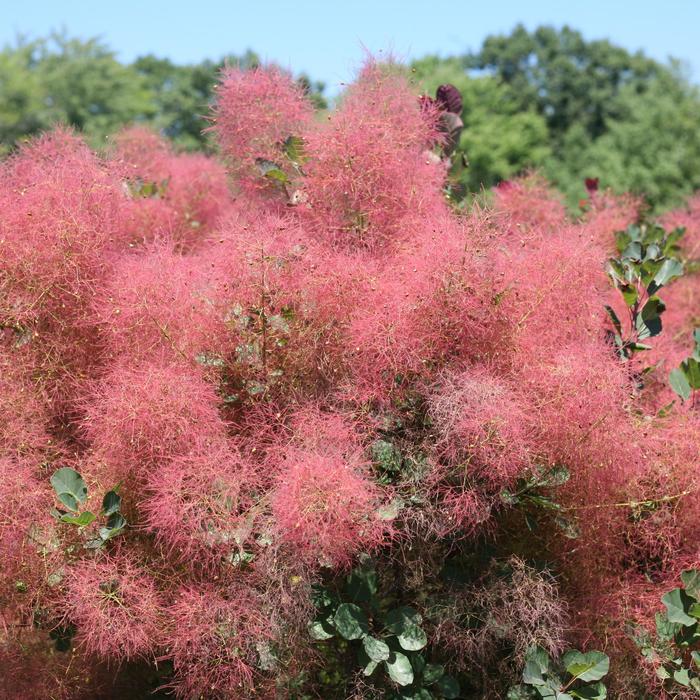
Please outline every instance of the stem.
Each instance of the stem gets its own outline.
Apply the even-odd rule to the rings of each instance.
[[[683,491],[677,494],[664,496],[657,499],[652,499],[633,501],[576,506],[562,507],[561,511],[587,510],[606,508],[626,507],[635,508],[641,506],[652,506],[658,504],[669,502],[680,499],[697,491],[698,487]]]

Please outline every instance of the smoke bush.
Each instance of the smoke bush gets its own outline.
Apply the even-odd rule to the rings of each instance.
[[[308,175],[305,179],[305,190],[308,195],[308,207],[302,207],[302,215],[307,216],[324,239],[357,248],[379,249],[411,229],[408,221],[439,211],[442,205],[440,187],[445,171],[425,154],[428,145],[438,140],[437,113],[423,109],[407,88],[405,80],[389,67],[370,62],[365,66],[356,83],[349,88],[337,112],[329,116],[328,123],[309,133],[309,154]]]
[[[146,570],[135,565],[122,555],[106,561],[85,561],[71,568],[67,576],[67,590],[62,606],[65,617],[77,626],[77,642],[85,647],[86,652],[106,659],[118,661],[151,654],[158,644],[157,634],[162,607],[157,591]]]
[[[626,285],[611,288],[604,265],[616,252],[615,231],[640,218],[640,201],[591,189],[578,217],[568,217],[559,197],[534,175],[497,187],[493,205],[451,209],[444,188],[449,156],[439,128],[441,108],[457,109],[457,94],[443,85],[438,101],[417,95],[398,67],[369,61],[327,117],[317,120],[301,88],[277,68],[223,71],[212,124],[225,158],[178,154],[156,134],[137,128],[118,134],[104,158],[91,153],[78,137],[61,129],[31,142],[0,164],[0,657],[17,684],[0,679],[2,697],[89,697],[131,686],[142,674],[181,698],[378,696],[503,697],[532,643],[556,655],[566,646],[603,647],[611,654],[610,682],[623,698],[659,690],[653,679],[635,678],[636,657],[623,623],[629,618],[650,629],[660,592],[671,589],[681,569],[699,565],[698,398],[669,388],[669,372],[692,353],[697,314],[700,211],[697,198],[664,221],[688,227],[676,252],[687,273],[660,292],[667,309],[647,350],[621,358],[606,305],[627,320]],[[36,691],[20,683],[40,666]],[[375,654],[360,668],[355,651]]]
[[[225,426],[217,412],[217,398],[213,389],[197,373],[188,373],[179,365],[154,364],[137,367],[115,366],[111,373],[97,384],[93,393],[94,398],[85,406],[84,433],[94,452],[100,456],[115,483],[122,480],[140,481],[169,457],[186,454],[196,442],[219,446],[225,438]]]
[[[245,70],[234,67],[224,69],[217,91],[218,98],[214,112],[213,127],[240,185],[258,189],[262,184],[256,164],[256,159],[275,161],[280,155],[279,144],[290,135],[297,135],[307,129],[312,120],[312,106],[304,95],[302,87],[296,84],[289,75],[274,67]]]
[[[382,542],[385,526],[378,518],[377,509],[380,504],[380,493],[370,480],[359,449],[353,442],[346,426],[335,417],[325,419],[312,413],[305,413],[296,417],[303,443],[299,446],[292,444],[286,448],[272,499],[272,510],[282,538],[293,546],[298,554],[307,560],[323,562],[335,566],[347,565],[358,551],[372,550]]]
[[[229,207],[227,174],[222,165],[200,154],[175,154],[168,143],[146,128],[132,126],[116,136],[109,163],[110,168],[121,181],[122,187],[128,196],[125,230],[133,244],[155,239],[165,240],[181,249],[189,249],[209,234],[219,218]]]
[[[205,693],[212,698],[244,697],[253,691],[258,657],[255,643],[263,643],[271,637],[273,631],[262,613],[254,592],[238,587],[229,591],[226,597],[202,585],[199,589],[187,588],[177,592],[175,603],[167,610],[172,627],[170,656],[174,664],[176,676],[172,684],[178,696],[186,698],[198,697]]]
[[[138,507],[143,514],[146,527],[155,533],[156,540],[171,557],[191,566],[197,567],[217,564],[242,546],[244,537],[244,512],[250,497],[246,491],[251,485],[251,472],[234,452],[223,445],[217,448],[203,445],[187,454],[175,455],[163,462],[148,475],[145,491],[146,497]]]

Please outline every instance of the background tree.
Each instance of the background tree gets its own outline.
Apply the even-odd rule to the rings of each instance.
[[[468,155],[470,168],[461,175],[461,181],[472,193],[529,168],[539,168],[562,191],[573,208],[585,194],[584,177],[599,177],[602,186],[643,195],[653,208],[660,209],[676,204],[698,186],[700,137],[695,116],[700,112],[700,96],[677,63],[661,64],[640,52],[632,53],[605,40],[586,41],[580,33],[570,28],[540,27],[531,32],[520,24],[508,35],[488,36],[479,51],[453,58],[427,57],[412,64],[416,76],[429,91],[444,81],[456,84],[464,95],[462,147]]]
[[[0,54],[0,91],[3,95],[0,111],[0,139],[4,150],[9,150],[17,140],[50,128],[57,123],[70,125],[84,132],[96,146],[103,142],[105,136],[117,130],[125,123],[147,121],[153,117],[154,111],[152,96],[144,80],[131,69],[117,61],[113,52],[95,38],[85,41],[67,38],[64,34],[53,34],[49,37],[30,42],[18,41],[14,47],[6,47]]]
[[[219,71],[226,64],[252,68],[260,64],[260,58],[250,49],[240,56],[231,54],[217,61],[207,60],[195,64],[179,65],[166,58],[147,54],[126,65],[119,62],[112,51],[98,39],[81,40],[69,38],[64,34],[53,34],[49,37],[29,42],[21,39],[0,51],[0,153],[7,152],[20,140],[49,129],[57,123],[69,125],[84,133],[94,147],[104,146],[104,138],[130,123],[147,123],[172,140],[179,148],[187,150],[210,149],[212,140],[203,131],[209,124],[205,116],[209,111]],[[327,106],[323,94],[326,85],[303,74],[298,79],[319,109]]]

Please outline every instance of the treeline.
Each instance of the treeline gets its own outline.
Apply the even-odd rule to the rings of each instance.
[[[128,64],[120,63],[111,49],[96,38],[84,41],[53,33],[50,37],[28,42],[22,40],[0,51],[0,153],[10,151],[22,140],[47,130],[57,123],[73,126],[85,134],[92,145],[99,148],[107,137],[127,124],[137,123],[150,125],[172,140],[178,147],[188,150],[209,149],[210,139],[204,130],[210,125],[206,118],[213,96],[213,91],[220,69],[226,64],[252,68],[260,64],[259,56],[250,50],[239,56],[229,55],[216,61],[206,60],[196,64],[178,65],[166,58],[145,55]],[[312,96],[317,107],[325,107],[322,82],[313,83],[303,74],[297,78]]]
[[[454,83],[464,97],[462,147],[469,164],[458,177],[467,192],[477,192],[531,168],[540,169],[564,194],[572,207],[584,196],[583,178],[598,177],[602,186],[643,195],[655,210],[675,205],[700,185],[700,94],[684,73],[679,62],[659,63],[640,52],[632,53],[605,40],[587,41],[575,29],[541,27],[532,32],[519,25],[507,36],[488,36],[478,51],[455,57],[428,56],[411,64],[418,89],[433,91],[440,83]],[[151,125],[185,149],[209,149],[206,115],[218,71],[224,62],[251,67],[260,63],[255,52],[184,66],[149,54],[126,65],[119,62],[112,51],[98,40],[83,41],[55,35],[32,42],[20,42],[0,52],[0,150],[10,151],[17,141],[50,128],[56,121],[69,124],[84,132],[95,147],[124,124],[135,122]],[[319,107],[327,107],[323,83],[298,76]]]

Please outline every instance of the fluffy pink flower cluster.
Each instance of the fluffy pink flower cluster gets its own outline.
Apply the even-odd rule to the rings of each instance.
[[[534,177],[498,187],[492,208],[455,214],[442,194],[445,166],[429,152],[440,141],[436,115],[423,108],[396,67],[369,62],[329,118],[317,121],[301,90],[279,69],[224,70],[213,124],[228,167],[204,155],[179,155],[155,135],[139,129],[121,133],[107,157],[97,157],[74,135],[60,130],[28,144],[0,165],[0,622],[0,651],[13,673],[34,668],[37,653],[51,660],[34,672],[47,697],[78,697],[117,682],[123,669],[169,660],[174,669],[166,684],[181,698],[272,697],[275,667],[303,664],[311,649],[305,630],[310,585],[349,568],[360,553],[380,554],[417,536],[454,542],[504,529],[511,542],[518,511],[502,494],[561,464],[571,476],[555,490],[557,502],[581,527],[575,547],[554,527],[536,543],[559,562],[570,607],[578,610],[580,637],[594,635],[601,590],[608,592],[605,610],[619,623],[632,603],[671,587],[680,568],[700,564],[698,476],[699,413],[686,405],[658,413],[670,400],[663,374],[688,352],[700,277],[688,274],[667,291],[667,331],[654,342],[657,367],[641,397],[636,366],[622,364],[606,340],[604,305],[611,297],[604,269],[615,231],[636,218],[636,202],[596,191],[582,220],[571,221],[558,198]],[[63,465],[78,470],[87,484],[94,521],[80,527],[50,516],[57,502],[48,479]],[[56,654],[26,627],[31,617],[45,629],[74,630],[75,658],[58,672]],[[127,526],[99,546],[102,495],[116,487]],[[416,470],[386,478],[371,450],[378,440],[395,442]],[[700,207],[694,202],[668,219],[687,225],[686,255],[698,255]],[[617,503],[655,500],[661,505],[648,517],[631,518]],[[643,572],[653,562],[653,586]],[[625,649],[619,633],[610,644]]]

